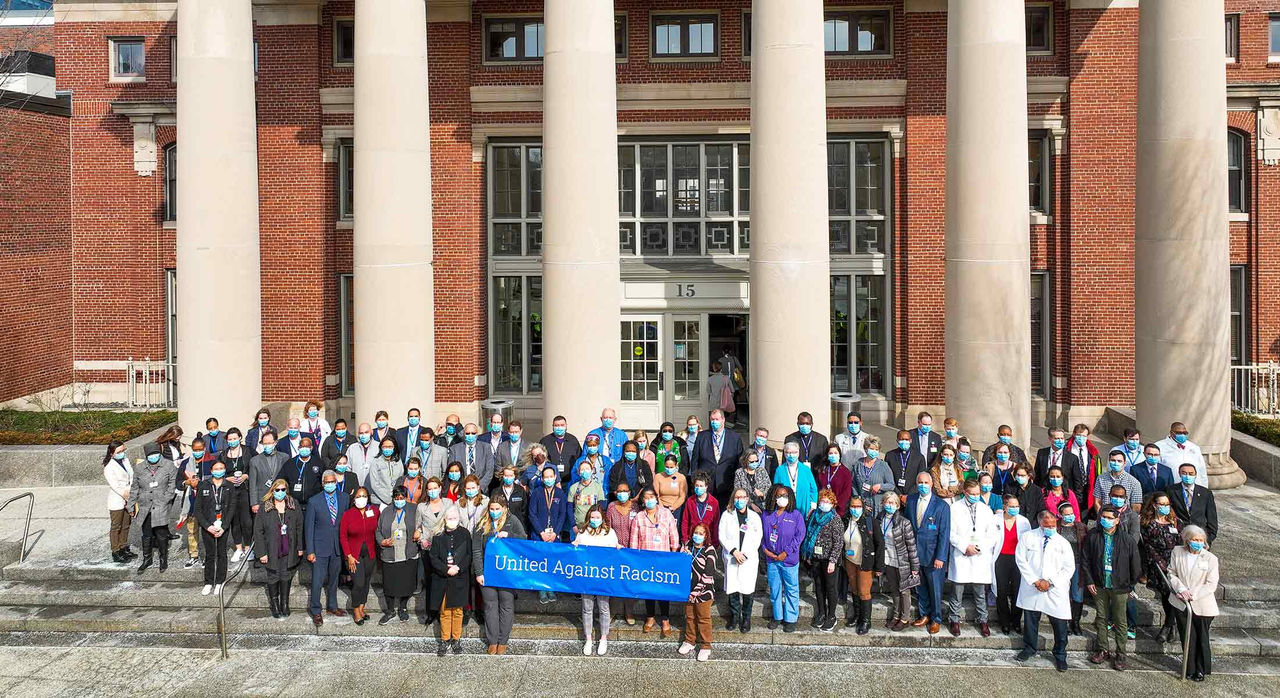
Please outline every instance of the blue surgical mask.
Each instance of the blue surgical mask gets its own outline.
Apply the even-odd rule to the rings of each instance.
[[[161,458],[161,454],[150,454],[146,456],[147,463],[155,464],[159,462]]]
[[[503,484],[506,486],[510,486],[514,485],[515,478],[512,476],[503,476]]]
[[[1010,517],[1013,517],[1018,515],[1020,511],[1020,507],[1007,507],[1007,512]]]
[[[580,474],[579,478],[583,483],[589,482],[592,478],[592,470],[583,470]]]
[[[746,499],[735,499],[734,504],[735,508],[739,511],[742,511],[746,509],[748,502]]]
[[[954,458],[950,456],[944,455],[940,457],[942,463],[948,465],[953,464]]]
[[[947,438],[956,438],[957,434],[957,430],[953,428],[945,429],[945,434]]]
[[[1087,435],[1082,434],[1078,434],[1073,436],[1076,446],[1083,447],[1086,445],[1088,439]]]
[[[562,426],[553,427],[553,434],[557,437],[563,437],[567,432],[567,428]]]
[[[198,450],[193,450],[191,454],[195,460],[199,460],[203,458],[206,452],[202,449]]]
[[[379,419],[381,420],[376,420],[375,425],[378,429],[384,429],[388,426],[388,422],[384,419]]]
[[[1046,538],[1051,538],[1056,532],[1056,528],[1041,527],[1042,534]]]
[[[1171,509],[1171,505],[1157,505],[1156,509],[1159,515],[1164,516],[1169,516]]]
[[[766,446],[767,442],[766,437],[760,436],[756,436],[754,440],[755,446],[762,448]]]
[[[1065,447],[1066,441],[1064,438],[1055,438],[1052,443],[1055,449],[1061,449]]]
[[[275,444],[262,444],[263,454],[270,455],[275,452],[276,448]]]
[[[927,496],[930,492],[930,486],[925,483],[918,483],[916,488],[919,495],[923,496]]]
[[[303,458],[307,458],[311,456],[313,450],[309,447],[300,447],[298,451],[298,455]]]
[[[117,461],[124,461],[127,455],[125,452],[119,452],[114,454],[113,455],[113,459]]]
[[[695,533],[691,536],[691,540],[694,546],[701,546],[705,540],[705,536],[699,533]]]
[[[554,487],[556,483],[556,478],[552,477],[544,477],[542,481],[545,487],[548,488]]]
[[[521,433],[519,432],[508,432],[508,440],[513,443],[518,443],[520,439]]]
[[[1028,484],[1029,480],[1028,476],[1015,476],[1015,480],[1019,486],[1024,487]]]
[[[633,462],[637,459],[638,453],[631,451],[627,451],[623,453],[624,459],[628,462]]]
[[[695,424],[690,424],[687,428],[688,433],[692,435],[697,433],[699,427]]]
[[[798,461],[798,454],[794,453],[786,453],[785,456],[786,463],[790,465],[795,465]]]
[[[617,501],[621,503],[626,503],[630,498],[631,493],[628,491],[621,491],[617,492]]]
[[[970,494],[966,494],[966,499],[971,503],[976,503],[980,501],[980,495]]]
[[[414,416],[409,416],[407,419],[408,426],[413,427],[417,427],[420,423],[420,417]]]
[[[337,487],[336,483],[333,482],[323,483],[323,488],[326,493],[333,493],[336,491]]]
[[[1195,482],[1195,475],[1183,474],[1180,477],[1182,484],[1186,486],[1192,486]]]
[[[808,424],[799,424],[798,427],[799,432],[803,435],[809,435],[812,430],[812,425]]]
[[[1008,453],[1000,452],[995,453],[995,459],[1002,464],[1008,462],[1010,457]]]
[[[403,499],[397,499],[393,501],[393,506],[397,509],[403,509],[406,504],[407,500]]]
[[[665,432],[665,431],[661,433],[661,439],[664,441],[671,441],[674,437],[674,432]]]
[[[1076,520],[1076,515],[1072,514],[1062,516],[1063,523],[1069,525],[1073,525]]]
[[[654,510],[657,505],[657,501],[652,499],[644,501],[644,505],[647,510]]]
[[[287,496],[287,492],[280,490],[275,490],[272,494],[274,500],[279,501],[283,501]]]
[[[287,428],[287,433],[290,438],[296,438],[299,434],[299,429],[295,428]]]
[[[897,443],[900,450],[906,451],[910,449],[911,444],[910,440],[898,440]]]
[[[818,504],[818,508],[820,512],[824,513],[828,513],[832,510],[833,506],[830,502],[823,501]]]
[[[1193,541],[1188,541],[1188,546],[1191,551],[1198,553],[1202,551],[1204,547],[1204,543],[1200,541]]]
[[[867,449],[865,452],[867,457],[873,460],[878,459],[880,455],[878,449]]]
[[[497,510],[489,509],[489,515],[491,520],[495,521],[499,519],[503,514],[502,510]]]
[[[1104,529],[1109,530],[1115,527],[1116,523],[1116,519],[1104,517],[1099,519],[1099,525]]]
[[[859,507],[851,507],[850,510],[851,517],[855,520],[860,519],[863,513],[863,509]]]
[[[603,418],[601,423],[604,430],[609,430],[613,428],[614,422],[614,418]]]
[[[674,463],[667,463],[664,465],[664,469],[667,474],[674,476],[678,471],[678,466]]]
[[[893,515],[898,509],[897,505],[885,504],[882,510],[888,515]]]
[[[446,434],[450,436],[454,435],[457,429],[456,425],[452,424],[446,424]]]
[[[694,487],[694,491],[695,495],[700,497],[705,495],[707,491],[707,487],[702,485],[698,485]]]
[[[1110,472],[1118,473],[1122,471],[1124,467],[1123,461],[1109,461],[1108,464]]]
[[[586,453],[589,455],[597,455],[599,451],[599,445],[587,445],[586,448]]]
[[[490,432],[496,434],[501,432],[503,427],[501,423],[493,423],[491,422],[488,427]]]
[[[339,463],[334,466],[335,471],[340,474],[345,474],[349,469],[347,463]]]
[[[348,430],[344,428],[342,429],[335,429],[334,434],[340,439],[345,438],[348,432]]]
[[[1155,466],[1159,464],[1160,460],[1159,456],[1153,456],[1149,455],[1145,457],[1145,461],[1148,466]]]
[[[596,518],[592,518],[588,520],[588,526],[593,529],[599,528],[603,523],[602,519]]]
[[[966,463],[970,458],[970,454],[967,452],[958,452],[957,456],[958,460],[962,463]]]
[[[1008,445],[1012,443],[1012,436],[1008,435],[999,435],[998,438],[999,442],[1003,444]]]
[[[1134,439],[1126,440],[1126,446],[1127,450],[1132,451],[1137,451],[1141,446],[1140,440]]]
[[[712,419],[714,420],[710,420],[710,426],[713,431],[719,431],[722,427],[724,423],[720,420],[716,420]]]
[[[983,493],[988,493],[992,492],[993,488],[992,483],[981,483],[980,486],[980,491]]]
[[[393,456],[394,452],[394,447],[382,447],[381,452],[384,457],[389,457]]]
[[[237,448],[240,444],[240,439],[229,439],[227,442],[228,448]]]
[[[448,474],[448,479],[455,482],[460,480],[462,474],[458,471],[450,471]]]
[[[420,447],[421,451],[425,452],[431,449],[431,440],[424,440],[420,442]]]
[[[850,434],[857,435],[861,430],[861,423],[847,423],[847,429]]]
[[[215,479],[222,479],[225,475],[225,469],[218,469],[216,470],[211,470],[211,476]]]
[[[840,458],[839,454],[829,453],[827,457],[828,464],[836,464],[839,462]]]
[[[645,449],[647,445],[647,441],[643,440],[638,440],[637,443],[638,448],[642,451],[645,450]]]
[[[919,424],[919,433],[923,434],[927,434],[931,432],[931,425]]]
[[[363,445],[367,445],[371,440],[371,434],[367,433],[357,434],[358,441]]]
[[[420,471],[417,469],[406,470],[406,479],[414,479],[418,477]]]
[[[429,500],[434,500],[438,499],[440,495],[440,491],[437,487],[433,489],[428,489],[427,494]]]
[[[260,418],[256,421],[259,427],[267,427],[269,424],[269,419],[264,418]]]
[[[1124,507],[1127,502],[1126,498],[1122,497],[1111,497],[1110,502],[1114,507],[1119,508]]]
[[[469,433],[464,435],[464,442],[469,445],[475,444],[477,439],[477,434],[471,434]]]
[[[1063,483],[1063,477],[1050,477],[1048,480],[1050,485],[1054,487],[1060,487]]]
[[[212,437],[216,437],[220,432],[221,431],[217,428],[212,428],[208,430],[208,435]]]
[[[1184,433],[1178,433],[1174,434],[1174,438],[1175,442],[1181,445],[1186,443],[1189,439],[1189,435]]]
[[[468,498],[474,498],[479,495],[479,490],[473,487],[471,488],[467,488],[464,495]]]

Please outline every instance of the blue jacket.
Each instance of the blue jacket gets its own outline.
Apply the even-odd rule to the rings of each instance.
[[[305,546],[307,555],[315,554],[317,557],[342,556],[339,531],[342,516],[348,506],[348,495],[340,489],[336,494],[337,521],[331,522],[328,506],[323,491],[310,498],[305,515]]]
[[[793,484],[790,479],[788,467],[785,462],[780,464],[775,472],[773,483],[791,487],[795,492],[795,507],[803,519],[808,515],[811,506],[816,506],[818,497],[818,489],[809,464],[801,460],[797,465],[797,482]]]
[[[1156,480],[1152,482],[1149,467],[1145,462],[1140,465],[1130,468],[1128,472],[1141,484],[1143,498],[1155,492],[1162,492],[1178,482],[1171,468],[1162,464],[1158,464]]]
[[[530,491],[528,498],[528,519],[529,523],[528,534],[530,539],[537,539],[543,531],[549,528],[559,535],[565,532],[568,528],[568,522],[572,521],[572,514],[567,502],[567,495],[564,489],[557,486],[553,488],[553,500],[548,509],[545,492],[545,486],[539,484]]]
[[[920,497],[918,493],[907,496],[906,511],[907,517],[915,529],[917,552],[922,569],[931,566],[934,561],[944,562],[944,568],[949,559],[950,549],[950,506],[935,495],[930,497],[921,524],[917,526],[917,509]]]
[[[595,435],[601,439],[601,453],[607,457],[611,462],[619,462],[623,457],[623,447],[629,438],[626,433],[621,429],[614,427],[608,431],[609,450],[606,454],[604,447],[606,432],[602,427],[598,427],[588,432],[587,436]]]

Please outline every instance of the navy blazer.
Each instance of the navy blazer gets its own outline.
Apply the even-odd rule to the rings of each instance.
[[[1130,474],[1140,483],[1144,499],[1156,492],[1164,491],[1178,482],[1171,468],[1162,464],[1158,464],[1156,479],[1152,480],[1149,467],[1145,462],[1129,470]]]
[[[331,521],[327,503],[323,492],[310,498],[304,518],[305,540],[306,554],[320,557],[343,556],[340,544],[340,525],[342,517],[348,506],[348,497],[345,492],[339,491],[334,494],[337,498],[337,514],[336,521]]]
[[[425,426],[420,423],[416,430],[414,437],[411,442],[408,438],[411,427],[405,426],[395,430],[393,437],[402,463],[406,463],[413,451],[417,446]]]
[[[740,459],[743,454],[742,439],[736,432],[722,427],[724,436],[719,460],[715,459],[714,446],[714,434],[710,429],[701,434],[695,443],[696,461],[691,464],[690,473],[705,472],[712,477],[712,492],[718,496],[732,486],[733,478]]]
[[[935,431],[931,430],[927,437],[929,449],[927,453],[920,450],[920,438],[919,427],[910,430],[911,448],[910,450],[915,452],[923,458],[926,467],[931,467],[934,460],[939,454],[940,449],[942,445],[942,437]]]
[[[541,533],[548,528],[560,535],[566,532],[573,519],[571,511],[567,504],[567,496],[565,490],[558,486],[554,487],[552,503],[548,509],[545,493],[545,486],[537,485],[528,494],[528,534],[530,539],[538,539]]]
[[[949,536],[950,516],[950,506],[935,495],[931,496],[920,525],[916,525],[916,516],[920,495],[916,493],[907,497],[906,514],[916,532],[916,544],[918,557],[922,568],[930,566],[932,562],[940,560],[944,565],[948,562],[951,545]]]

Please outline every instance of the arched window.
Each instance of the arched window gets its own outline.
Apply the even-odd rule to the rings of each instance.
[[[177,180],[176,163],[176,149],[176,143],[168,145],[164,150],[164,221],[176,221],[176,184]]]
[[[1248,188],[1248,178],[1246,150],[1247,138],[1246,134],[1235,130],[1228,130],[1228,189],[1229,211],[1234,212],[1247,212],[1249,199]]]

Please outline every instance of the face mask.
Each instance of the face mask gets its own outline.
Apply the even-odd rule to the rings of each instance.
[[[503,484],[506,486],[512,486],[514,483],[514,476],[503,476]]]
[[[839,462],[839,454],[828,454],[827,459],[828,463],[833,465]]]
[[[590,445],[586,447],[586,453],[589,455],[597,455],[599,451],[599,447],[594,445]]]
[[[787,464],[791,465],[795,465],[798,461],[798,454],[793,453],[789,453],[784,456]]]
[[[385,429],[388,424],[387,420],[376,420],[375,425],[378,429]]]
[[[217,428],[209,428],[208,431],[208,435],[212,437],[216,437],[221,431]]]
[[[1025,476],[1015,476],[1015,480],[1019,486],[1024,487],[1028,484],[1029,479]]]
[[[307,458],[311,456],[313,450],[309,447],[300,447],[298,451],[299,456],[303,458]]]
[[[1109,461],[1109,469],[1111,472],[1118,473],[1122,471],[1124,466],[1122,461]]]
[[[595,529],[599,528],[602,524],[602,520],[598,518],[592,518],[588,520],[588,524],[590,528]]]
[[[874,460],[878,458],[880,454],[877,449],[867,449],[865,452],[867,457]]]
[[[954,458],[950,456],[944,456],[946,455],[940,457],[943,464],[950,465],[954,462]]]
[[[1069,515],[1064,515],[1062,518],[1064,523],[1068,525],[1074,525],[1076,518],[1074,514]]]
[[[440,489],[429,489],[427,493],[429,499],[434,500],[438,499],[440,495]]]
[[[695,486],[694,491],[695,495],[700,497],[706,494],[707,490],[706,486]]]
[[[993,486],[989,483],[980,484],[980,491],[983,493],[988,493],[992,492]]]
[[[668,464],[663,467],[667,475],[675,475],[678,470],[677,466],[670,464]]]
[[[556,426],[558,427],[553,427],[553,434],[557,437],[563,437],[567,432],[566,427]]]
[[[464,442],[469,445],[474,445],[477,439],[477,434],[464,434]]]
[[[656,508],[657,502],[656,500],[646,500],[644,503],[645,508],[648,510],[653,510]]]
[[[420,442],[420,449],[425,452],[429,450],[431,446],[431,442],[429,440],[425,440]]]
[[[1066,440],[1063,438],[1054,438],[1053,441],[1053,445],[1055,449],[1061,449],[1065,447]]]
[[[263,454],[270,455],[274,453],[276,448],[275,444],[263,444]]]
[[[296,428],[288,428],[287,431],[288,436],[292,438],[296,438],[299,434],[299,430]]]
[[[492,521],[497,521],[503,514],[502,510],[497,510],[489,509],[489,515]]]
[[[710,423],[711,429],[714,431],[719,431],[722,427],[722,422],[719,420],[711,420]]]
[[[556,483],[556,479],[553,477],[543,478],[542,481],[545,487],[549,488],[553,487]]]
[[[382,447],[381,452],[384,457],[391,457],[394,452],[394,447]]]
[[[661,437],[663,441],[671,441],[674,436],[674,432],[665,432],[665,431],[661,433]]]
[[[520,439],[521,433],[519,432],[509,432],[509,441],[514,443],[518,443]]]
[[[457,428],[457,426],[453,424],[447,424],[446,427],[446,434],[450,436],[455,435]]]
[[[397,509],[403,509],[406,504],[407,500],[403,499],[397,499],[393,501],[393,506]]]
[[[1157,505],[1156,508],[1159,515],[1164,516],[1169,516],[1171,509],[1170,505]]]
[[[211,476],[215,479],[222,479],[225,475],[225,469],[220,469],[218,470],[211,470]]]
[[[1084,447],[1086,444],[1088,439],[1087,435],[1082,434],[1078,434],[1073,437],[1075,444],[1080,447]]]
[[[1179,433],[1174,435],[1174,439],[1176,443],[1180,444],[1185,444],[1189,439],[1189,434]]]
[[[1116,520],[1114,519],[1104,517],[1099,519],[1099,523],[1102,528],[1109,530],[1113,528],[1116,524]]]
[[[823,513],[828,513],[832,510],[833,506],[830,502],[819,502],[818,509]]]
[[[452,471],[448,473],[448,479],[455,482],[460,480],[462,474],[458,471]]]
[[[760,436],[756,436],[754,440],[755,446],[761,448],[765,447],[767,443],[766,437]]]
[[[416,416],[411,416],[407,418],[408,426],[413,427],[417,427],[420,423],[420,418]]]
[[[1014,517],[1018,515],[1020,511],[1020,507],[1008,507],[1007,512],[1010,517]]]
[[[1010,457],[1008,453],[999,452],[995,454],[995,458],[998,462],[1002,464],[1008,462]]]
[[[465,490],[466,497],[470,498],[474,498],[479,494],[478,489],[473,488],[469,488]]]
[[[1063,478],[1059,477],[1050,477],[1049,480],[1050,485],[1054,487],[1060,487],[1063,483]]]
[[[159,462],[161,458],[161,454],[150,454],[146,456],[147,462],[151,464],[155,464]]]
[[[1154,466],[1158,464],[1160,460],[1158,456],[1154,456],[1148,455],[1145,459],[1146,464],[1150,466]]]
[[[785,497],[779,497],[774,501],[779,509],[785,509],[789,503],[789,499]]]
[[[860,519],[863,512],[862,508],[851,507],[850,510],[851,517],[855,520]]]
[[[637,445],[640,450],[644,450],[645,449],[647,445],[647,441],[643,440],[639,440],[638,442],[637,440]]]
[[[1048,528],[1042,527],[1041,529],[1042,533],[1045,538],[1050,538],[1056,533],[1056,529],[1052,528]]]
[[[363,445],[368,444],[371,439],[371,434],[365,433],[359,434],[357,436],[358,441]]]
[[[1198,553],[1202,551],[1204,546],[1204,543],[1200,541],[1193,541],[1188,542],[1188,546],[1191,551]]]
[[[458,520],[446,520],[445,525],[446,529],[450,531],[456,530],[459,524]]]
[[[205,450],[192,450],[192,457],[197,460],[202,459],[205,454]]]
[[[744,466],[748,473],[753,473],[758,466],[758,461],[749,460]]]
[[[264,418],[260,418],[256,421],[259,427],[265,427],[269,425],[269,419]]]
[[[696,434],[699,428],[697,424],[688,425],[687,430],[689,434]]]
[[[900,449],[904,451],[909,450],[911,443],[909,440],[899,440],[897,443]]]
[[[287,496],[287,491],[277,490],[273,492],[273,499],[277,501],[283,501]]]
[[[953,428],[949,428],[945,430],[946,438],[955,438],[957,435],[957,430]]]
[[[958,452],[957,457],[961,463],[965,463],[969,460],[970,456],[969,452]]]
[[[696,533],[691,536],[691,540],[694,546],[701,546],[705,540],[705,536],[702,534]]]
[[[812,430],[812,425],[808,424],[799,424],[798,427],[799,432],[803,435],[809,435]]]
[[[976,503],[980,501],[980,495],[967,494],[965,499],[971,503]]]
[[[739,511],[742,511],[746,509],[748,502],[746,499],[735,499],[734,504],[735,508]]]
[[[892,515],[897,512],[898,507],[895,505],[891,505],[885,504],[882,510],[888,515]]]
[[[580,473],[580,480],[585,483],[590,481],[592,477],[592,471],[588,470],[585,470]]]
[[[1181,483],[1186,486],[1190,486],[1194,484],[1195,480],[1195,475],[1184,474],[1180,476]]]
[[[345,438],[348,432],[346,429],[335,429],[334,434],[340,439]]]
[[[926,434],[930,433],[931,429],[931,425],[927,425],[921,424],[919,427],[919,433]]]
[[[420,471],[416,469],[406,471],[406,475],[407,479],[413,479],[417,478]]]
[[[1131,439],[1126,441],[1126,446],[1129,451],[1137,451],[1141,445],[1140,441],[1135,439]]]
[[[1000,435],[998,439],[1000,443],[1007,445],[1011,444],[1012,440],[1012,436]]]
[[[1126,499],[1122,497],[1111,497],[1110,502],[1114,507],[1118,508],[1122,508],[1126,503]]]
[[[617,494],[617,500],[621,503],[626,503],[630,498],[631,493],[628,491],[619,491]]]
[[[490,432],[496,434],[502,431],[502,423],[490,423],[488,427]]]
[[[336,483],[331,482],[327,483],[324,483],[323,488],[326,493],[333,493],[336,491],[337,487]]]
[[[348,465],[345,463],[340,463],[335,465],[335,470],[340,474],[345,474],[348,469]]]
[[[923,483],[917,483],[917,492],[922,496],[927,496],[930,491],[930,485]]]
[[[608,430],[612,429],[614,424],[614,418],[602,418],[602,425],[603,429]]]
[[[229,448],[237,448],[240,444],[240,439],[235,439],[233,440],[228,440],[227,444]]]
[[[848,423],[847,428],[850,434],[856,435],[860,432],[861,428],[860,423]]]
[[[362,509],[366,507],[368,503],[368,497],[358,497],[354,499],[354,505],[358,508]]]
[[[113,459],[117,461],[121,461],[121,462],[125,460],[127,454],[124,452],[119,452],[114,454],[113,455]]]

